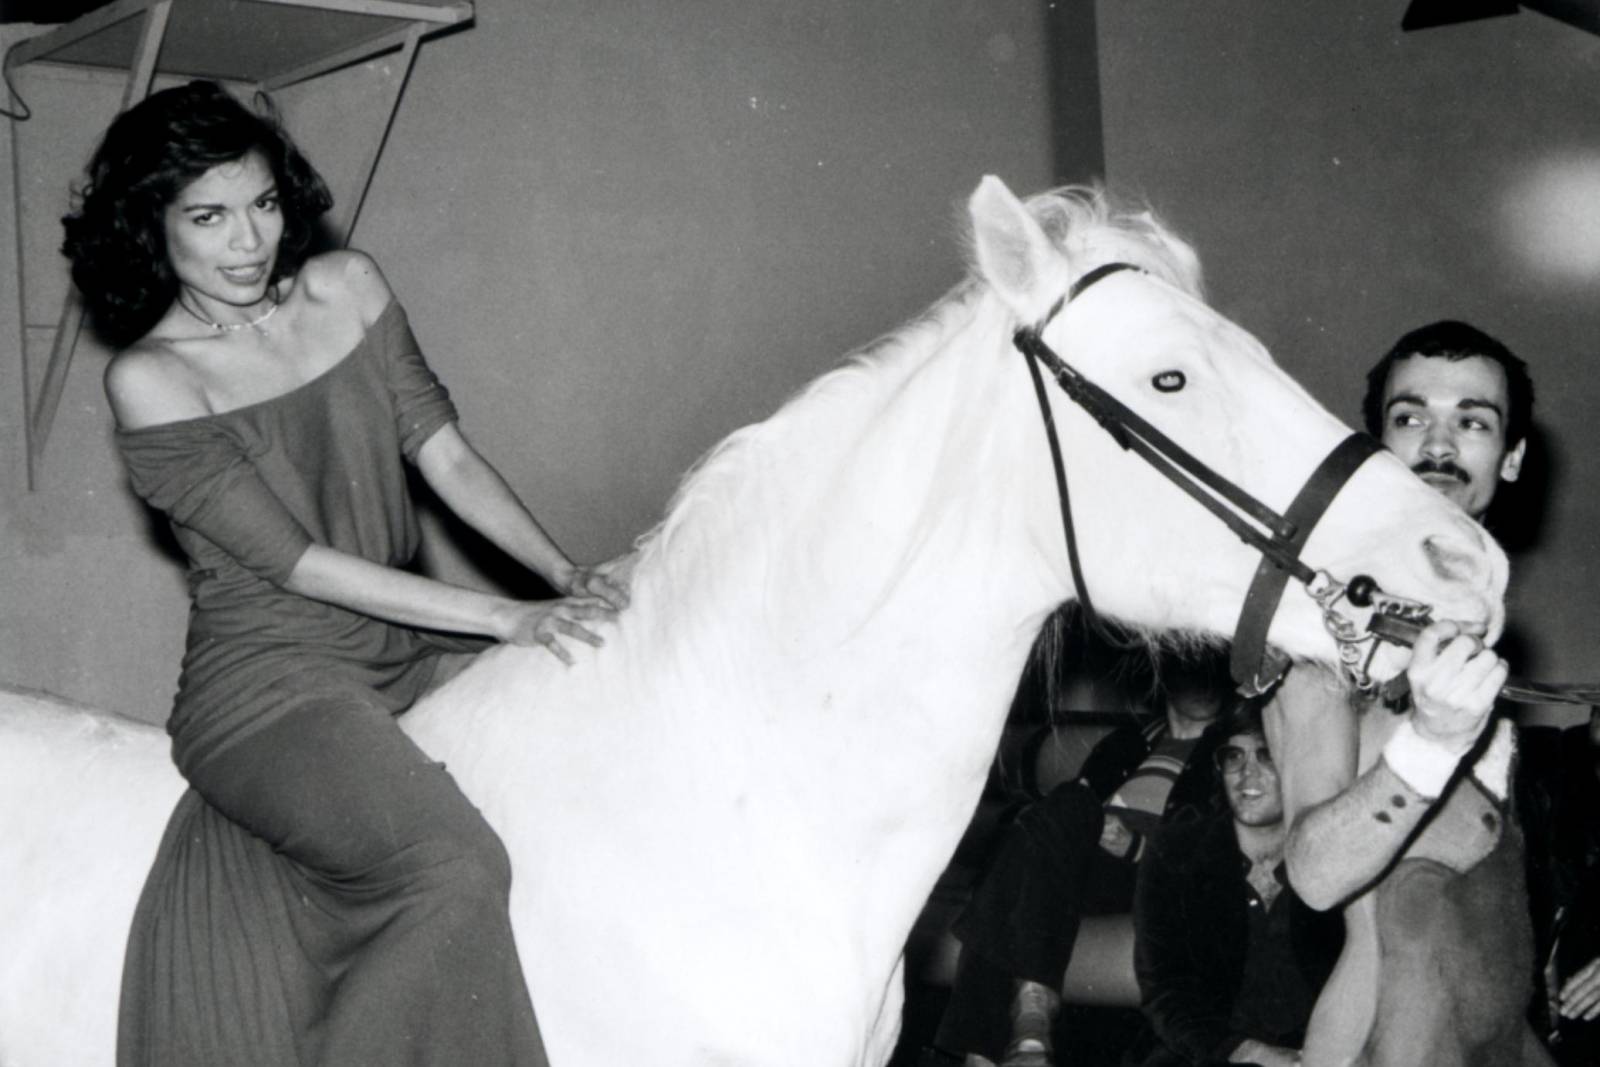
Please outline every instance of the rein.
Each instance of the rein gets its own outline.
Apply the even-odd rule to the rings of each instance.
[[[1040,366],[1047,368],[1059,388],[1102,427],[1121,448],[1134,452],[1213,514],[1262,557],[1243,604],[1232,644],[1231,672],[1243,695],[1256,696],[1271,688],[1289,666],[1287,658],[1267,645],[1266,637],[1289,577],[1299,581],[1323,610],[1324,623],[1336,641],[1340,660],[1358,688],[1396,704],[1406,695],[1404,674],[1379,688],[1367,674],[1379,640],[1410,647],[1431,616],[1431,606],[1385,593],[1371,577],[1358,574],[1345,585],[1306,564],[1299,555],[1315,526],[1347,481],[1382,445],[1367,434],[1351,433],[1322,460],[1282,516],[1203,463],[1070,365],[1042,340],[1043,329],[1074,299],[1100,280],[1124,270],[1143,271],[1129,263],[1111,262],[1085,273],[1036,325],[1016,330],[1012,343],[1026,358],[1051,452],[1069,563],[1077,598],[1090,626],[1105,633],[1090,596],[1079,558],[1064,461]],[[1516,703],[1600,703],[1600,684],[1552,685],[1509,678],[1500,695]]]

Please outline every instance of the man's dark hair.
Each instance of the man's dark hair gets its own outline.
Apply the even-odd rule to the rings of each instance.
[[[1457,361],[1474,356],[1484,357],[1500,365],[1506,375],[1509,409],[1505,414],[1504,433],[1506,446],[1510,447],[1525,439],[1531,426],[1534,390],[1526,364],[1499,341],[1469,324],[1454,320],[1441,320],[1405,333],[1368,373],[1366,392],[1362,402],[1362,412],[1367,432],[1381,438],[1384,420],[1383,401],[1387,381],[1393,365],[1399,360],[1415,356]]]
[[[1266,701],[1266,696],[1246,697],[1234,693],[1230,697],[1229,702],[1210,729],[1215,735],[1219,743],[1225,743],[1229,737],[1244,735],[1258,735],[1264,737],[1263,711]]]

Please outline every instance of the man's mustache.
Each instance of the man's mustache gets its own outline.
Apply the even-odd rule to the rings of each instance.
[[[1412,467],[1412,471],[1419,476],[1430,474],[1440,474],[1454,478],[1464,485],[1470,484],[1471,476],[1464,470],[1449,460],[1437,461],[1425,458],[1421,460]]]

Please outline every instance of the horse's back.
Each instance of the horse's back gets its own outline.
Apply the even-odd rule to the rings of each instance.
[[[652,679],[648,693],[632,692],[619,658],[630,654],[627,634],[610,632],[604,650],[579,650],[577,666],[567,669],[545,654],[512,648],[494,649],[403,717],[401,723],[428,754],[442,761],[501,836],[513,860],[512,913],[522,959],[552,1061],[561,1064],[647,1063],[676,1066],[885,1063],[901,1016],[899,972],[873,974],[854,935],[861,907],[858,881],[816,861],[847,849],[845,828],[802,800],[808,788],[833,792],[843,806],[851,795],[799,742],[776,749],[754,742],[748,725],[775,704],[754,700],[721,711],[682,697],[670,679]],[[618,1005],[625,1004],[626,1026],[616,1026]]]
[[[134,905],[169,813],[183,785],[170,761],[164,733],[153,726],[83,708],[40,694],[0,689],[0,809],[6,813],[0,848],[0,945],[0,1064],[10,1067],[72,1063],[87,1066],[110,1062],[123,948]]]

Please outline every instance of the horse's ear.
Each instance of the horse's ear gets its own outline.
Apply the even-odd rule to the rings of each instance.
[[[1065,289],[1067,265],[1036,220],[998,177],[985,175],[969,200],[968,207],[973,229],[973,242],[979,269],[993,290],[1014,309],[1021,322],[1034,322],[1045,314]]]

